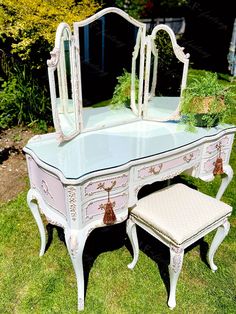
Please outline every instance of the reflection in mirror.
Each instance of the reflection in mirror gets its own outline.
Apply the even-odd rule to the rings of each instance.
[[[149,39],[147,57],[146,87],[145,91],[144,112],[144,118],[162,121],[177,119],[179,118],[179,107],[181,94],[186,84],[186,80],[189,60],[188,59],[189,55],[185,55],[182,48],[177,45],[174,33],[167,25],[157,25],[154,29]]]
[[[50,89],[54,123],[57,132],[59,136],[59,140],[61,141],[70,139],[78,133],[77,118],[77,111],[75,108],[75,101],[73,98],[73,67],[72,63],[73,58],[73,54],[71,38],[71,33],[69,27],[66,23],[61,23],[57,29],[55,47],[51,54],[52,58],[48,62],[48,66]]]
[[[144,62],[144,57],[140,58],[140,52],[144,47],[145,25],[132,19],[126,14],[118,9],[111,8],[113,12],[105,10],[94,18],[80,22],[74,23],[76,42],[79,48],[79,52],[82,90],[83,112],[83,125],[84,129],[94,129],[136,120],[139,114],[139,96],[142,91],[139,87],[143,84],[138,81],[140,73],[144,69],[140,67],[140,62]],[[126,90],[119,87],[125,72],[129,77],[126,81]],[[113,97],[115,90],[120,94],[120,102],[116,104]],[[122,100],[123,95],[127,93],[128,102]],[[136,91],[134,90],[136,85]]]

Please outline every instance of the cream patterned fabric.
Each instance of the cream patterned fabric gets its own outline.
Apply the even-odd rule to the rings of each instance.
[[[193,189],[183,184],[176,184],[153,193],[139,200],[136,207],[131,212],[131,216],[134,216],[138,220],[149,227],[160,236],[177,246],[179,246],[206,229],[206,230],[225,217],[229,216],[232,211],[232,207],[214,198]]]

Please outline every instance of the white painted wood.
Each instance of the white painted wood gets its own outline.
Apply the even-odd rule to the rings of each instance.
[[[225,165],[223,169],[226,176],[223,177],[222,180],[221,184],[216,196],[216,199],[221,199],[221,198],[223,195],[226,189],[233,177],[233,170],[230,165]]]
[[[143,53],[144,52],[139,50],[142,48],[143,50],[143,47],[141,47],[142,43],[142,34],[140,29],[138,32],[138,33],[136,41],[136,44],[134,48],[132,61],[132,65],[131,76],[132,74],[131,81],[131,108],[133,112],[137,115],[140,115],[140,111],[138,109],[142,104],[138,103],[137,105],[135,100],[136,98],[135,84],[136,68],[136,64],[139,53],[139,51],[141,56]],[[141,93],[139,93],[138,99],[140,99],[140,94],[142,94],[143,90],[143,83],[141,87],[139,83],[139,91],[141,88]],[[142,72],[140,75],[140,78],[142,74],[143,76],[143,69]],[[142,84],[142,79],[141,82]]]
[[[72,37],[71,30],[68,24],[63,22],[59,25],[57,29],[55,42],[55,46],[51,54],[51,59],[47,61],[48,68],[49,84],[53,118],[54,125],[56,130],[57,136],[59,142],[67,141],[73,138],[80,133],[79,120],[78,111],[79,113],[77,94],[76,96],[76,91],[75,60],[75,52],[74,41]],[[72,113],[70,109],[69,111],[68,85],[66,73],[65,55],[64,48],[64,41],[68,40],[69,50],[70,67],[71,75],[72,97]],[[66,130],[64,125],[63,118],[69,115],[71,113],[72,119],[70,123],[70,127]],[[56,91],[57,87],[56,86],[55,75],[57,75],[59,92],[59,99],[57,96]],[[59,107],[58,102],[61,102]],[[57,69],[57,73],[55,72]]]
[[[217,267],[213,261],[215,253],[219,246],[227,235],[229,231],[230,227],[230,225],[228,221],[226,220],[222,225],[218,227],[216,233],[214,237],[207,255],[207,259],[210,266],[213,272],[217,271]]]
[[[178,248],[173,246],[170,246],[170,263],[168,269],[169,269],[170,283],[170,290],[168,302],[168,306],[172,309],[176,306],[176,288],[178,279],[181,271],[183,260],[184,253],[184,249],[182,247]]]
[[[127,234],[130,240],[133,250],[133,260],[128,266],[129,269],[133,269],[136,264],[138,260],[139,252],[139,246],[138,241],[136,228],[136,224],[130,219],[127,220],[126,228]]]
[[[69,254],[72,262],[76,277],[77,285],[78,306],[78,310],[80,311],[84,310],[84,281],[83,260],[83,251],[86,240],[88,235],[83,230],[77,231],[79,230],[68,230],[65,233],[66,244],[68,249]]]
[[[39,256],[43,256],[44,252],[45,252],[46,242],[46,236],[44,227],[39,211],[38,205],[39,204],[35,203],[35,198],[34,191],[30,189],[27,195],[27,202],[30,209],[37,224],[40,234],[41,242],[41,246]]]
[[[129,22],[137,27],[146,28],[146,24],[139,21],[128,15],[127,13],[120,9],[115,7],[108,7],[98,12],[84,20],[78,22],[74,22],[74,27],[80,27],[88,25],[92,22],[100,18],[106,14],[113,13],[115,13],[121,16]]]
[[[226,216],[230,216],[230,207],[220,213],[222,218],[218,219],[212,224],[212,220],[217,219],[210,215],[208,224],[201,231],[197,231],[199,227],[196,225],[192,229],[192,234],[188,233],[188,239],[183,238],[182,243],[178,245],[173,242],[179,243],[180,235],[175,232],[177,238],[174,238],[169,228],[169,224],[164,222],[161,212],[165,212],[166,207],[170,206],[176,210],[176,213],[181,213],[182,220],[187,215],[186,210],[189,211],[191,206],[188,199],[184,200],[182,195],[173,196],[171,187],[165,190],[165,192],[170,199],[174,198],[176,202],[176,208],[174,203],[171,204],[166,201],[152,197],[156,194],[158,196],[158,192],[153,193],[149,196],[147,196],[136,206],[139,206],[137,212],[135,209],[131,210],[129,218],[127,222],[127,233],[131,243],[133,251],[133,260],[128,266],[128,268],[133,269],[138,260],[139,252],[139,247],[136,229],[136,224],[154,237],[169,247],[170,253],[169,273],[170,281],[170,288],[168,300],[168,305],[172,310],[176,305],[176,291],[177,283],[180,273],[182,267],[184,252],[185,249],[212,231],[218,229],[210,247],[207,258],[211,270],[216,272],[217,268],[213,260],[216,251],[228,233],[230,226]],[[205,196],[200,193],[195,191],[194,194],[198,194],[199,199],[203,198],[200,203],[202,204],[202,200],[206,200]],[[187,206],[181,205],[186,208],[177,207],[179,206],[178,202],[182,204],[186,201]],[[195,206],[194,210],[195,214],[199,214],[199,209]],[[155,204],[160,211],[159,214],[155,213]],[[170,212],[168,218],[173,221],[174,217],[170,217]],[[144,213],[150,208],[148,215]],[[219,209],[222,203],[216,205]],[[154,205],[149,203],[155,201]],[[142,211],[140,206],[144,206]],[[213,203],[211,201],[208,206]],[[165,228],[168,230],[165,232]]]

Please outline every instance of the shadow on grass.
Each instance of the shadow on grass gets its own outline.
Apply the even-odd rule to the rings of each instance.
[[[126,237],[126,221],[115,225],[99,228],[93,230],[87,239],[84,249],[83,254],[84,279],[85,285],[85,296],[86,293],[90,271],[95,261],[100,254],[110,251],[117,250],[125,245]],[[63,228],[51,224],[47,224],[46,229],[47,229],[48,239],[45,252],[47,251],[52,243],[53,239],[53,231],[56,230],[59,238],[64,244],[66,247],[64,232]]]
[[[170,257],[169,248],[161,242],[156,239],[141,228],[137,225],[137,233],[139,241],[139,247],[141,251],[155,262],[159,270],[160,275],[166,288],[167,294],[168,297],[170,290],[170,280],[169,275],[168,266],[170,262]],[[204,237],[191,245],[185,249],[185,254],[192,250],[199,245],[199,252],[200,250],[199,256],[201,260],[205,263],[210,270],[206,257],[207,252],[209,247],[207,242],[204,241]],[[132,256],[133,256],[132,248],[128,239],[126,245],[126,246]]]
[[[160,273],[162,279],[167,291],[167,296],[169,295],[170,289],[170,280],[169,275],[168,266],[170,262],[170,257],[169,248],[161,242],[156,239],[147,232],[138,226],[137,227],[137,233],[139,241],[139,247],[142,252],[150,258],[156,263]],[[178,176],[173,179],[160,182],[156,182],[150,185],[146,185],[139,191],[138,198],[139,199],[167,186],[169,184],[183,183],[183,184],[187,185],[193,189],[198,189],[194,184],[191,184],[183,178]],[[185,254],[190,251],[194,249],[195,247],[200,246],[200,257],[202,261],[209,267],[207,260],[207,252],[209,248],[208,243],[204,241],[204,238],[202,238],[197,241],[185,249]],[[132,248],[130,243],[128,239],[126,246],[129,251],[133,256]]]
[[[90,271],[95,261],[99,255],[105,252],[116,250],[124,246],[127,248],[131,256],[133,255],[132,247],[126,234],[126,221],[115,225],[99,228],[92,231],[86,242],[83,254],[84,277],[85,283],[85,295],[86,293]],[[167,291],[167,296],[169,295],[170,287],[170,282],[168,268],[170,260],[169,248],[142,229],[137,226],[137,230],[140,250],[157,264],[160,274]],[[162,188],[168,185],[168,181],[161,182],[156,182],[150,185],[146,185],[139,191],[138,198],[141,198]],[[200,245],[200,259],[208,266],[206,255],[209,247],[203,238],[186,248],[185,253],[192,250],[196,246]],[[53,241],[53,230],[56,229],[59,238],[66,246],[64,232],[62,228],[49,224],[47,226],[48,239],[46,247],[46,252]],[[177,177],[170,181],[171,184],[178,183],[182,183],[186,184],[192,188],[197,189],[193,184],[190,184],[180,177]]]
[[[111,251],[117,250],[121,248],[125,245],[126,237],[126,221],[118,224],[111,226],[104,227],[93,230],[87,239],[83,255],[84,274],[85,278],[85,295],[90,271],[95,261],[100,254]]]

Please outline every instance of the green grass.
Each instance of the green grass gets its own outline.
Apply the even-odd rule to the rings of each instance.
[[[39,233],[35,222],[26,203],[26,191],[10,202],[0,205],[0,313],[18,313],[22,314],[33,313],[46,314],[50,313],[71,314],[77,313],[77,290],[74,272],[67,250],[63,242],[59,239],[55,229],[53,240],[43,258],[38,256],[40,244]],[[139,261],[133,271],[128,269],[127,265],[132,259],[128,240],[124,241],[125,235],[124,225],[109,228],[97,229],[90,236],[85,247],[84,258],[85,273],[89,274],[86,292],[85,309],[84,314],[106,314],[170,313],[167,304],[167,287],[168,279],[167,270],[165,266],[168,262],[168,249],[143,232],[139,232],[141,249]],[[172,311],[179,314],[200,313],[234,314],[236,306],[236,264],[235,260],[236,244],[236,181],[235,175],[222,199],[234,207],[234,213],[230,218],[231,230],[216,254],[215,261],[219,268],[216,273],[212,273],[204,261],[204,256],[200,259],[200,252],[205,252],[207,245],[212,238],[213,234],[208,235],[200,244],[194,246],[185,253],[184,262],[177,289],[177,307]],[[220,177],[209,183],[188,177],[182,177],[187,181],[196,185],[198,189],[210,195],[215,195],[220,183]],[[236,172],[236,142],[232,151],[230,164]],[[236,114],[229,119],[232,123],[236,124]]]
[[[22,193],[17,199],[0,207],[0,313],[76,313],[77,304],[76,285],[75,278],[71,262],[64,243],[60,241],[55,231],[53,241],[45,255],[39,259],[39,236],[37,228],[25,201],[27,193]],[[118,245],[115,250],[109,250],[109,240],[111,236],[111,228],[102,234],[100,229],[96,236],[95,245],[97,246],[103,241],[102,249],[93,262],[89,275],[84,313],[170,313],[166,304],[167,298],[167,291],[165,285],[168,281],[167,271],[163,264],[168,263],[168,253],[167,248],[157,243],[151,238],[140,233],[141,249],[139,261],[133,271],[128,269],[127,265],[131,260],[131,255],[126,245]],[[235,259],[236,243],[236,218],[234,214],[230,219],[231,229],[229,234],[216,254],[215,260],[220,269],[216,273],[212,273],[200,257],[200,248],[204,247],[203,243],[192,248],[185,255],[183,269],[180,276],[177,291],[177,306],[173,313],[235,313],[236,269]],[[85,270],[93,257],[93,246],[89,240],[85,252]],[[213,235],[209,234],[205,239],[208,244]],[[232,184],[228,189],[226,196],[232,192]],[[124,237],[126,233],[122,232],[116,236]]]

